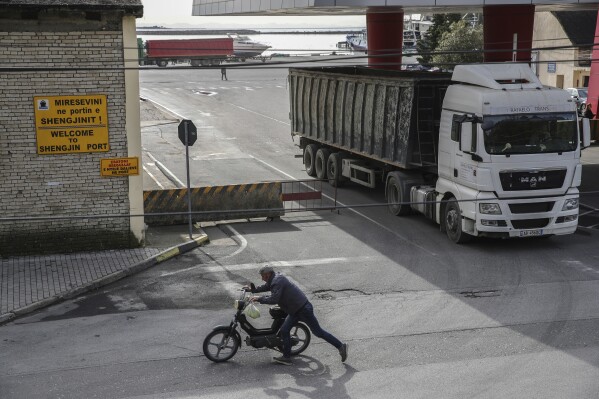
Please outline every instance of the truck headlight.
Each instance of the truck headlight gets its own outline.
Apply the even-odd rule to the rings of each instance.
[[[485,214],[500,215],[502,214],[500,206],[496,203],[479,203],[479,207],[480,213]]]
[[[571,199],[566,199],[563,206],[562,211],[566,211],[570,210],[577,209],[579,205],[579,199],[577,198],[569,198]]]

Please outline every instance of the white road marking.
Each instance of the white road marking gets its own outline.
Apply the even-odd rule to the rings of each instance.
[[[179,187],[186,187],[186,184],[185,184],[180,180],[165,166],[154,157],[151,153],[146,151],[146,154],[153,160],[156,165],[165,175],[170,181],[174,180],[174,183],[179,185]]]
[[[285,125],[290,126],[290,123],[282,121],[279,120],[266,115],[240,106],[232,103],[225,103],[227,104],[240,109],[260,116],[271,120]]]
[[[231,226],[229,225],[224,225],[233,233],[234,237],[238,239],[240,244],[240,248],[239,248],[233,253],[222,258],[222,259],[232,257],[242,252],[247,246],[247,240],[236,230]]]
[[[164,187],[146,167],[147,166],[143,165],[143,169],[154,181],[161,189],[164,189]]]
[[[211,265],[215,262],[211,262],[207,264],[201,264],[172,272],[161,273],[161,277],[168,276],[196,269],[201,269],[202,272],[224,272],[250,270],[258,270],[261,266],[269,265],[278,268],[286,268],[304,266],[312,266],[333,264],[357,262],[372,262],[375,257],[371,256],[364,256],[360,257],[345,257],[325,258],[285,261],[272,261],[256,263],[248,263],[232,265]]]

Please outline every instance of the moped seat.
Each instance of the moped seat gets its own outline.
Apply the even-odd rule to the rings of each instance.
[[[278,306],[273,306],[269,308],[269,313],[273,319],[282,318],[286,317],[288,315]]]

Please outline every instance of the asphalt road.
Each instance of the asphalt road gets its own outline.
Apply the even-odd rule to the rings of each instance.
[[[59,398],[464,398],[596,398],[599,391],[599,249],[596,232],[539,240],[475,240],[467,245],[454,245],[435,225],[416,215],[404,218],[391,217],[381,205],[331,211],[289,213],[279,221],[253,220],[205,227],[211,244],[86,296],[53,307],[0,328],[0,398],[44,397]],[[142,72],[142,94],[205,128],[192,152],[193,184],[248,179],[304,179],[304,170],[288,134],[284,69],[229,70],[229,82],[221,82],[219,70],[154,70]],[[342,365],[336,350],[317,338],[292,367],[271,363],[273,352],[245,347],[227,364],[213,364],[200,353],[203,338],[215,324],[228,324],[233,314],[232,303],[241,284],[258,280],[257,269],[268,262],[294,279],[307,293],[323,326],[351,345],[348,361]],[[146,151],[181,177],[181,142],[156,126],[145,131],[143,142]],[[382,191],[350,187],[339,189],[338,200],[348,204],[377,204],[382,200]],[[269,318],[263,316],[256,324],[266,327]],[[199,94],[195,91],[212,91],[214,95]]]

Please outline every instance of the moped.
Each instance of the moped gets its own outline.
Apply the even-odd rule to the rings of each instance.
[[[283,347],[279,332],[287,314],[277,306],[269,307],[269,313],[273,320],[270,328],[256,329],[248,320],[243,311],[250,303],[247,290],[241,290],[240,298],[236,300],[234,305],[236,312],[233,319],[229,325],[221,325],[214,327],[204,340],[203,345],[203,352],[208,359],[214,362],[224,362],[232,358],[237,352],[242,342],[239,328],[246,333],[245,344],[256,348],[268,348],[283,352]],[[307,325],[298,321],[293,326],[291,330],[291,355],[297,355],[305,351],[311,341],[311,333]]]

